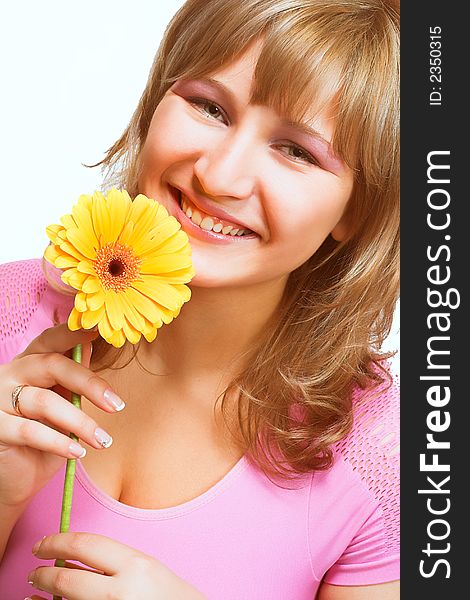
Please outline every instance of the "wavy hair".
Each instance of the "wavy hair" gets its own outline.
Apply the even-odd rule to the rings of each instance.
[[[245,366],[220,397],[222,413],[231,431],[226,402],[228,391],[238,394],[235,438],[265,474],[289,479],[312,470],[327,469],[332,463],[332,445],[344,437],[353,423],[351,396],[354,386],[374,388],[388,378],[380,348],[391,327],[393,314],[398,295],[399,221],[399,154],[398,113],[399,91],[399,20],[397,3],[383,0],[188,0],[170,22],[154,61],[145,90],[127,128],[98,164],[105,170],[103,189],[113,185],[127,189],[133,198],[138,192],[139,160],[155,108],[171,85],[180,78],[195,78],[215,72],[241,55],[254,40],[264,41],[256,67],[252,100],[271,106],[279,112],[300,118],[313,107],[319,110],[328,103],[334,107],[336,125],[332,141],[333,150],[355,171],[354,188],[346,210],[350,229],[346,240],[338,242],[329,237],[308,261],[291,273],[281,302],[264,335],[249,352]],[[99,340],[93,349],[98,360],[116,365],[116,351]]]

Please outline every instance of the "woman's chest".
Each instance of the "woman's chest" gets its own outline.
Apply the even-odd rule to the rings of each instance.
[[[90,449],[85,457],[81,462],[89,477],[97,487],[116,500],[131,506],[148,509],[158,509],[176,506],[196,498],[211,488],[229,472],[242,456],[240,452],[221,452],[220,448],[206,444],[185,442],[178,435],[173,442],[153,440],[143,442],[142,440],[124,441],[117,438],[109,449],[101,450]]]
[[[196,390],[184,391],[161,381],[156,385],[153,379],[148,382],[141,373],[130,372],[127,379],[134,383],[130,387],[120,371],[105,374],[107,381],[127,400],[126,408],[118,413],[105,413],[83,397],[82,409],[113,437],[113,445],[107,449],[97,450],[90,448],[82,464],[90,478],[96,485],[111,497],[125,504],[139,508],[154,509],[173,507],[192,500],[207,491],[225,476],[239,460],[244,452],[231,441],[221,419],[214,419],[213,404],[207,400],[215,396],[212,386],[199,384]]]

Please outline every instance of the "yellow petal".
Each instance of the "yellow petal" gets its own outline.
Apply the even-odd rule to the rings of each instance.
[[[106,311],[111,325],[114,330],[122,329],[124,322],[124,313],[120,299],[119,294],[113,290],[105,290],[105,301]]]
[[[132,304],[129,299],[127,294],[125,292],[121,294],[122,301],[122,305],[124,310],[124,314],[128,322],[138,331],[143,332],[145,328],[145,319],[137,310]]]
[[[111,343],[111,338],[114,332],[114,330],[111,325],[105,310],[104,310],[103,314],[101,318],[98,323],[98,327],[100,335],[109,343]]]
[[[46,229],[46,233],[49,238],[53,243],[57,243],[57,240],[59,231],[63,230],[64,228],[63,226],[55,224],[51,224],[53,225],[49,225]]]
[[[191,255],[191,247],[188,241],[188,237],[186,233],[182,230],[178,230],[177,232],[164,241],[158,249],[158,255],[170,254],[175,253],[183,253]]]
[[[183,302],[187,302],[190,300],[191,296],[191,290],[188,286],[184,285],[174,285],[173,287],[178,291],[183,300]]]
[[[71,214],[68,214],[63,216],[59,219],[62,224],[66,229],[71,228],[76,228],[76,224]]]
[[[69,330],[74,331],[75,331],[81,328],[81,313],[79,312],[74,308],[72,308],[72,310],[68,318],[68,326]]]
[[[96,257],[96,250],[91,240],[90,240],[77,228],[71,228],[67,230],[67,238],[70,243],[77,248],[77,250],[87,258],[93,261]]]
[[[150,202],[148,198],[141,194],[138,194],[132,202],[128,217],[128,219],[136,223],[140,218],[146,211],[150,204]],[[153,203],[155,201],[151,201]]]
[[[64,269],[70,268],[77,267],[78,263],[78,261],[74,258],[68,255],[61,254],[56,258],[55,265],[57,268]]]
[[[128,221],[124,227],[120,235],[118,240],[119,242],[120,243],[124,245],[128,245],[134,229],[134,222],[132,221]]]
[[[101,282],[97,276],[91,276],[85,275],[86,280],[84,282],[82,286],[82,290],[87,294],[91,294],[96,292],[102,288]]]
[[[91,311],[95,311],[99,309],[103,305],[105,301],[105,293],[101,287],[97,292],[90,294],[86,294],[86,302],[87,308],[91,310]]]
[[[129,244],[133,246],[136,250],[138,252],[136,245],[139,241],[150,229],[154,224],[155,218],[157,214],[159,205],[154,201],[149,199],[142,195],[138,195],[133,202],[129,216],[130,219],[135,223],[133,233],[129,240]]]
[[[106,200],[109,212],[112,216],[110,227],[111,232],[110,235],[113,241],[118,239],[126,222],[127,215],[130,209],[131,201],[129,194],[124,191],[119,191],[114,188],[107,192]]]
[[[164,283],[173,284],[180,284],[189,283],[194,275],[194,270],[186,268],[181,270],[170,272],[172,273],[166,273],[159,275],[150,275],[156,280]]]
[[[72,212],[73,217],[78,229],[89,239],[91,244],[96,248],[98,247],[98,240],[95,233],[92,220],[91,211],[91,207],[86,199],[81,201],[80,200],[85,197],[81,196],[78,203],[73,207]]]
[[[91,215],[92,201],[93,203],[92,196],[91,196],[87,194],[83,194],[79,196],[77,203],[81,205],[82,207],[88,209]]]
[[[60,242],[59,246],[62,251],[67,254],[77,259],[78,262],[83,261],[85,258],[82,253],[79,252],[72,244],[65,240],[60,240]]]
[[[148,332],[144,333],[144,336],[148,343],[149,342],[150,343],[154,341],[157,335],[158,330],[156,327]]]
[[[143,259],[141,267],[141,273],[150,274],[160,274],[180,270],[184,268],[189,268],[193,265],[190,256],[175,254],[170,255],[157,256],[150,259]]]
[[[56,258],[62,254],[57,250],[57,246],[51,244],[46,247],[44,254],[45,259],[54,265]]]
[[[82,313],[86,311],[87,307],[86,294],[82,292],[78,292],[75,297],[74,304],[75,307],[78,312]]]
[[[77,289],[82,290],[82,286],[87,277],[87,275],[80,273],[74,268],[68,268],[62,275],[62,280],[69,285]]]
[[[139,342],[141,338],[141,332],[133,327],[126,318],[124,322],[123,330],[124,336],[128,339],[130,343],[135,344]]]
[[[122,329],[114,331],[110,339],[110,342],[114,347],[119,348],[123,346],[126,340],[126,338]]]
[[[164,324],[168,324],[172,322],[172,321],[179,313],[179,309],[174,311],[169,310],[164,307],[159,305],[160,312],[162,317],[162,320]]]
[[[98,324],[101,320],[105,314],[105,309],[104,304],[97,310],[88,310],[82,313],[81,321],[83,329],[90,329]]]
[[[141,255],[154,252],[160,248],[167,240],[180,230],[181,224],[173,217],[168,217],[157,226],[147,232],[143,231],[139,237],[136,236],[135,230],[130,242],[133,246],[138,254]]]
[[[123,292],[125,294],[130,302],[140,314],[153,324],[162,322],[161,313],[155,303],[147,297],[143,295],[134,288],[130,287]]]
[[[96,272],[92,265],[93,264],[88,261],[84,260],[81,260],[77,266],[77,270],[80,272],[95,276],[96,278]]]
[[[104,196],[99,192],[95,192],[93,195],[92,214],[94,227],[97,237],[102,246],[111,241],[114,241],[111,236],[112,232],[110,214]]]
[[[170,310],[175,310],[180,307],[183,302],[182,296],[173,286],[154,280],[153,276],[142,275],[140,280],[135,281],[131,286],[146,296]]]

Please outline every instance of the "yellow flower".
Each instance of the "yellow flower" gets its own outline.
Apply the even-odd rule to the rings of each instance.
[[[143,335],[149,342],[154,340],[161,325],[170,323],[179,313],[183,304],[190,299],[191,291],[186,285],[195,274],[191,259],[191,250],[187,234],[181,230],[180,224],[161,204],[140,194],[132,201],[128,192],[111,189],[106,196],[99,192],[80,196],[71,213],[62,217],[59,225],[50,225],[46,231],[52,243],[46,249],[44,257],[56,267],[63,270],[62,281],[78,290],[67,324],[71,330],[89,329],[97,325],[101,336],[115,347],[121,347],[126,339],[136,344]]]

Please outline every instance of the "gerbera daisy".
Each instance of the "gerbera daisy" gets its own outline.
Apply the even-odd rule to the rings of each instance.
[[[47,234],[51,241],[45,252],[45,258],[56,267],[64,270],[61,277],[64,282],[78,290],[67,324],[71,330],[89,329],[97,325],[101,336],[115,347],[121,347],[127,338],[132,344],[138,342],[143,334],[148,341],[155,339],[159,327],[170,322],[178,315],[183,304],[190,299],[191,291],[186,285],[195,274],[191,259],[191,250],[187,234],[181,230],[180,224],[161,204],[140,194],[132,201],[127,191],[112,189],[106,194],[81,195],[71,213],[61,217],[60,224],[47,227]]]

